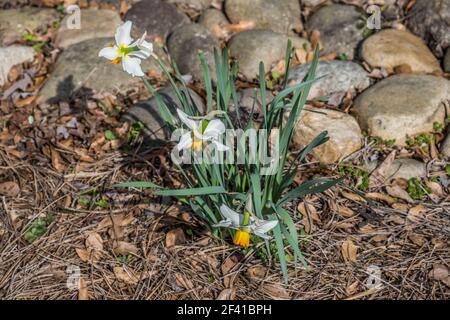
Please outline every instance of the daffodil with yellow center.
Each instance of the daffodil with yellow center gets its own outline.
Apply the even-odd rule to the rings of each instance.
[[[234,229],[236,230],[233,238],[233,243],[239,246],[246,247],[250,245],[251,234],[253,234],[264,239],[270,239],[271,237],[265,234],[278,225],[278,221],[269,221],[256,218],[250,212],[252,207],[251,202],[251,197],[248,196],[246,208],[244,214],[240,214],[234,211],[224,204],[221,204],[220,211],[224,219],[213,227],[222,227]]]
[[[248,211],[245,211],[244,218],[242,224],[242,228],[236,230],[233,239],[233,243],[236,245],[244,247],[248,247],[250,245],[250,241],[251,235],[249,230],[244,227],[247,227],[250,221],[250,215]]]
[[[191,130],[182,135],[178,144],[177,145],[178,150],[183,150],[189,148],[195,152],[200,152],[205,145],[209,142],[213,143],[216,147],[218,151],[223,151],[228,150],[228,147],[219,142],[220,137],[225,131],[225,125],[218,119],[210,119],[206,117],[191,117],[179,109],[177,109],[178,116],[181,122]]]
[[[117,64],[121,63],[124,70],[133,76],[145,76],[141,68],[141,59],[145,59],[153,54],[153,45],[145,40],[146,33],[138,40],[134,42],[130,35],[132,25],[131,21],[127,21],[116,29],[115,39],[116,43],[108,47],[104,48],[99,52],[99,56],[109,59],[112,63]]]

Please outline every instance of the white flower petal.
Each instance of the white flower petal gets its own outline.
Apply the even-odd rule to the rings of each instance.
[[[255,232],[252,233],[255,234],[257,236],[266,240],[270,240],[272,237],[267,235],[263,233]]]
[[[233,226],[238,227],[240,226],[241,216],[243,219],[242,215],[239,214],[228,207],[226,205],[222,204],[220,208],[220,211],[223,216],[228,220],[230,220]]]
[[[255,235],[256,233],[260,233],[264,234],[273,229],[279,223],[276,220],[268,221],[259,220],[259,223],[254,225],[253,228]]]
[[[215,140],[212,141],[212,143],[217,147],[215,148],[219,151],[225,151],[229,150],[229,147]]]
[[[178,150],[182,150],[191,147],[193,142],[191,134],[191,132],[187,132],[181,136],[179,143],[177,145]]]
[[[115,38],[117,46],[119,46],[123,45],[127,46],[133,42],[133,40],[130,35],[131,31],[132,23],[131,21],[126,21],[125,23],[120,26],[116,29]]]
[[[140,59],[131,57],[122,57],[122,66],[124,70],[133,76],[144,76],[144,74],[142,70],[140,65],[141,61]]]
[[[252,195],[253,194],[249,193],[247,195],[246,201],[245,208],[249,213],[253,214],[254,212],[253,208]],[[255,222],[254,221],[254,219],[251,215],[250,220],[251,223]]]
[[[139,49],[146,52],[149,56],[150,55],[153,53],[153,44],[144,40],[142,42],[138,44]]]
[[[150,56],[148,54],[142,51],[134,51],[130,53],[129,52],[129,56],[136,57],[142,59],[146,59]]]
[[[191,129],[195,129],[196,127],[196,121],[193,120],[189,118],[189,116],[181,110],[179,109],[177,109],[177,111],[180,121],[184,123],[187,127]]]
[[[217,119],[212,119],[208,124],[203,133],[203,134],[207,139],[214,138],[216,139],[217,137],[225,132],[225,126],[221,121]]]
[[[228,228],[232,227],[232,224],[231,220],[225,219],[227,220],[223,220],[216,224],[212,225],[212,226],[216,228],[223,227]]]
[[[113,60],[119,57],[118,51],[118,47],[116,46],[112,47],[107,47],[102,49],[99,53],[99,57],[103,57],[109,60]]]

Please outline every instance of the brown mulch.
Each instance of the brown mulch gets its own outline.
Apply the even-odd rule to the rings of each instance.
[[[291,209],[298,227],[306,230],[301,237],[302,249],[308,264],[298,270],[290,263],[290,282],[284,286],[278,264],[269,262],[261,256],[257,246],[245,251],[213,238],[204,226],[191,215],[189,210],[164,199],[157,199],[148,192],[111,187],[113,183],[131,180],[154,180],[155,176],[174,176],[163,159],[168,153],[161,149],[125,153],[120,151],[110,152],[86,171],[58,173],[50,164],[35,165],[32,160],[18,160],[8,155],[4,147],[0,147],[0,173],[2,181],[15,181],[21,189],[15,197],[1,196],[0,209],[0,299],[72,299],[80,296],[98,299],[214,299],[219,298],[256,299],[289,298],[306,299],[449,299],[448,262],[450,258],[448,238],[450,227],[448,196],[438,204],[403,204],[396,209],[382,204],[372,207],[349,196],[347,188],[341,187],[305,199],[306,217],[302,218],[294,205]],[[44,235],[30,244],[25,238],[30,225],[39,217],[53,217]],[[166,239],[167,231],[182,228],[186,238],[184,243],[172,246]],[[68,285],[75,269],[80,271],[84,289],[78,290]],[[380,269],[381,281],[369,277],[374,267]],[[107,209],[95,204],[99,198],[109,203]],[[89,204],[80,204],[77,200],[84,196],[90,199]],[[92,235],[101,239],[99,247],[92,243]],[[125,251],[116,250],[119,244],[127,243]],[[302,169],[306,175],[311,171],[307,166]],[[369,286],[371,279],[379,285]]]

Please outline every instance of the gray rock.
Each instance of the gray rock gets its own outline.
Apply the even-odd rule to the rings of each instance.
[[[10,70],[13,66],[29,61],[33,59],[35,55],[35,52],[32,47],[13,45],[15,46],[4,47],[0,47],[0,87],[4,85],[7,81],[7,77]]]
[[[125,72],[120,65],[111,64],[108,60],[97,56],[100,50],[112,42],[111,38],[101,38],[88,40],[69,47],[60,55],[49,78],[40,91],[37,102],[44,108],[50,103],[54,103],[63,100],[68,100],[73,93],[82,88],[91,89],[97,91],[121,91],[131,87],[141,81],[140,78],[134,78]],[[151,70],[161,73],[163,73],[153,57],[143,61],[141,66],[144,72]],[[162,51],[157,45],[154,52],[164,60],[164,56]]]
[[[371,36],[362,43],[361,50],[361,57],[371,66],[381,68],[391,71],[396,67],[405,64],[410,66],[412,72],[419,73],[431,73],[435,71],[441,71],[439,62],[424,43],[421,39],[407,31],[390,29],[385,29]]]
[[[104,10],[86,9],[80,11],[81,19],[81,29],[72,29],[68,28],[68,20],[70,16],[66,16],[62,21],[56,36],[55,43],[58,47],[65,48],[69,46],[86,40],[107,37],[114,37],[115,31],[116,29],[122,22],[118,13],[112,10]]]
[[[214,48],[218,48],[219,44],[206,28],[198,24],[190,24],[177,28],[169,38],[168,41],[168,49],[171,57],[176,63],[182,75],[189,74],[196,80],[203,80],[203,74],[199,55],[199,51],[203,52],[209,65],[212,79],[215,80],[214,55]]]
[[[58,14],[56,10],[35,8],[30,7],[28,8],[16,9],[0,10],[0,45],[15,37],[20,37],[25,33],[36,29],[43,26],[50,25],[54,22],[59,20]]]
[[[441,143],[440,147],[440,151],[443,156],[447,158],[450,158],[450,134],[447,128],[447,134],[443,141]]]
[[[331,52],[335,52],[339,55],[344,53],[352,61],[354,57],[359,44],[363,38],[363,33],[365,24],[362,19],[363,14],[356,7],[348,5],[341,5],[336,4],[332,5],[327,5],[321,8],[311,16],[306,25],[307,32],[312,32],[314,29],[320,31],[320,37],[324,47],[323,54],[327,54]]]
[[[131,7],[131,8],[126,14],[124,20],[129,20],[133,22],[133,26],[132,35],[136,37],[140,36],[146,31],[149,38],[160,38],[165,43],[166,40],[169,34],[179,26],[190,23],[189,18],[184,14],[178,11],[175,5],[162,0],[142,0]]]
[[[252,119],[258,123],[262,123],[264,119],[262,108],[262,101],[260,92],[260,88],[248,88],[237,91],[237,96],[237,103],[239,107],[239,114],[241,127],[244,128],[246,123],[250,120],[250,116],[252,116]],[[232,120],[236,127],[238,127],[239,122],[237,119],[237,114],[234,112],[235,108],[233,102],[230,107],[230,116]],[[273,95],[270,91],[266,90],[266,103],[269,104],[273,99]]]
[[[149,142],[160,141],[169,141],[171,133],[169,129],[166,125],[159,111],[159,108],[155,98],[152,98],[147,101],[138,103],[136,104],[126,111],[122,117],[122,121],[127,121],[132,124],[138,122],[144,123],[144,133]],[[176,95],[175,91],[170,86],[157,91],[160,96],[166,104],[174,116],[177,116],[176,109],[177,108],[183,109],[181,104]],[[205,106],[201,97],[194,91],[190,89],[188,91],[181,89],[184,94],[189,94],[190,99],[192,99],[193,103],[202,115],[205,111]]]
[[[422,162],[413,159],[405,158],[403,159],[398,159],[394,160],[392,164],[387,173],[388,180],[396,179],[401,178],[408,180],[415,177],[420,178],[426,176],[426,164]]]
[[[445,56],[444,59],[443,63],[445,72],[450,72],[450,48],[448,48]]]
[[[406,137],[433,131],[433,124],[436,122],[443,123],[445,116],[445,109],[444,105],[450,98],[450,81],[443,78],[427,75],[409,75],[403,74],[389,77],[379,82],[365,91],[355,100],[353,110],[363,130],[367,131],[370,136],[377,136],[385,140],[395,139],[397,144],[402,145],[406,144]]]
[[[254,21],[256,29],[266,29],[285,34],[292,33],[292,30],[301,30],[302,28],[300,4],[298,0],[255,0],[251,1],[245,0],[226,0],[225,5],[225,12],[231,22],[236,23],[243,21]]]
[[[309,42],[306,40],[297,36],[288,36],[267,30],[248,30],[239,33],[232,37],[229,44],[230,55],[237,59],[239,64],[239,71],[246,79],[251,80],[258,77],[259,73],[259,64],[261,60],[264,64],[266,72],[270,71],[271,67],[276,63],[284,59],[288,40],[291,39],[293,47],[298,48],[305,46],[309,47]]]
[[[323,131],[327,131],[330,139],[324,144],[314,149],[311,153],[314,159],[326,163],[334,163],[360,149],[362,146],[363,137],[359,126],[356,120],[351,116],[345,113],[329,109],[308,107],[303,110],[299,120],[296,125],[293,137],[293,145],[297,147],[302,148],[308,144],[318,135]]]
[[[196,10],[203,10],[211,6],[212,2],[212,0],[167,0],[167,2],[176,4],[180,4]]]
[[[329,96],[336,93],[345,93],[349,91],[353,93],[362,91],[370,86],[370,79],[367,72],[362,67],[356,63],[348,61],[341,61],[336,60],[332,61],[323,61],[319,62],[316,71],[316,78],[323,77],[322,79],[316,81],[312,86],[310,91],[309,98],[312,99],[321,96]],[[292,69],[289,74],[288,82],[290,86],[303,82],[304,79],[308,73],[311,65],[309,64],[304,64]]]
[[[417,0],[412,9],[408,14],[409,18],[408,25],[411,31],[426,41],[436,56],[441,57],[443,56],[446,48],[450,46],[450,0]]]
[[[199,18],[198,23],[204,26],[214,37],[219,38],[223,37],[227,34],[225,33],[223,27],[230,24],[228,20],[222,11],[215,9],[210,8],[204,11]]]

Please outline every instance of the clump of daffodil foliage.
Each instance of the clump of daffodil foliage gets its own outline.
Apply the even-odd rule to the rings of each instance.
[[[318,49],[305,81],[292,87],[284,87],[271,102],[267,102],[264,64],[260,63],[258,96],[262,105],[263,121],[257,125],[252,116],[244,120],[239,107],[235,84],[237,77],[237,64],[230,65],[227,51],[213,53],[217,80],[213,82],[204,54],[200,53],[199,58],[203,66],[204,84],[207,98],[206,115],[201,113],[190,94],[184,79],[174,64],[174,74],[170,73],[162,61],[153,53],[151,44],[145,41],[145,35],[135,43],[130,36],[131,23],[127,22],[116,31],[116,45],[102,50],[99,54],[115,63],[121,63],[125,71],[134,76],[141,76],[147,88],[156,99],[160,114],[173,132],[182,128],[175,150],[189,153],[190,164],[174,162],[184,180],[185,188],[172,190],[166,189],[151,182],[126,182],[115,185],[123,187],[145,187],[154,189],[156,195],[174,197],[191,208],[194,213],[212,230],[214,235],[225,240],[230,237],[235,245],[245,247],[264,241],[267,252],[270,256],[271,241],[274,240],[281,268],[287,283],[286,248],[290,247],[293,252],[295,266],[301,261],[306,264],[299,247],[299,235],[291,214],[286,208],[289,203],[312,193],[324,191],[339,181],[334,179],[320,178],[296,185],[294,181],[298,165],[312,149],[328,141],[327,133],[323,132],[303,149],[290,153],[289,148],[296,123],[306,102],[318,61]],[[157,61],[165,73],[183,109],[178,109],[174,114],[144,77],[140,65],[141,60],[150,57]],[[276,157],[269,161],[271,169],[267,173],[267,163],[245,151],[245,135],[238,137],[235,145],[223,143],[225,133],[258,128],[267,132],[266,138],[258,140],[257,153],[265,154],[277,147]],[[234,151],[243,157],[242,161],[218,161],[197,161],[200,153],[216,155]],[[285,59],[287,80],[292,52],[291,44],[289,41]],[[276,143],[271,139],[272,133],[278,133]]]

